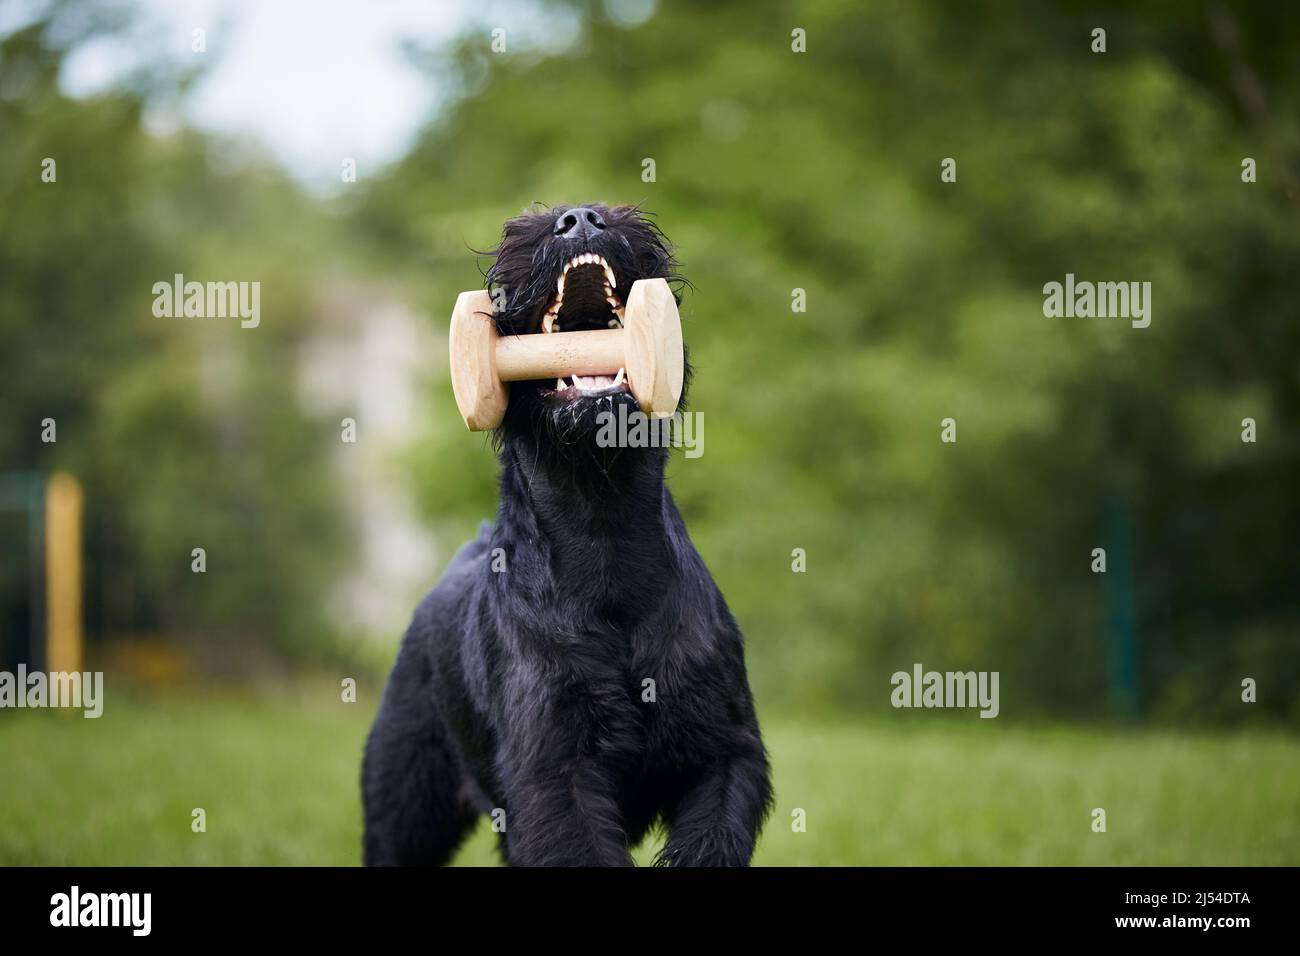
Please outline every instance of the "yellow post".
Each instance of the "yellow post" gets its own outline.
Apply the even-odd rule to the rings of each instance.
[[[47,615],[47,672],[78,672],[82,670],[83,643],[82,630],[82,527],[83,493],[79,482],[70,474],[59,472],[51,475],[46,488],[45,523]]]

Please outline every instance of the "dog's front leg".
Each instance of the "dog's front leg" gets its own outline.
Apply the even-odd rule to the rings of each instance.
[[[758,832],[770,806],[771,790],[766,757],[760,744],[756,749],[721,761],[702,774],[682,796],[668,818],[669,840],[656,858],[656,866],[746,866],[750,863]]]
[[[632,866],[620,812],[605,774],[597,766],[580,758],[546,766],[546,761],[532,760],[521,764],[511,775],[515,781],[506,825],[505,852],[510,866]]]

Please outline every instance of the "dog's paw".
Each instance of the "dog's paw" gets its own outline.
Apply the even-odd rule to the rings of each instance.
[[[654,866],[689,867],[744,867],[749,865],[753,850],[753,839],[747,834],[718,829],[710,829],[672,837],[655,858]]]

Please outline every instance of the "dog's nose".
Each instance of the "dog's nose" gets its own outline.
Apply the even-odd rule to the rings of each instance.
[[[580,239],[592,237],[605,228],[605,223],[602,217],[593,209],[586,207],[574,207],[561,214],[556,221],[554,232],[557,237],[569,239]]]

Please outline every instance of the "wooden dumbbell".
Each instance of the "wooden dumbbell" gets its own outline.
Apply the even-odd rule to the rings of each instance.
[[[643,412],[658,419],[671,416],[678,406],[683,386],[683,344],[677,305],[665,278],[637,280],[631,286],[623,316],[623,328],[498,337],[493,318],[494,311],[490,294],[480,289],[459,294],[451,319],[449,339],[452,386],[460,413],[471,432],[493,429],[502,421],[508,400],[506,382],[557,378],[569,375],[606,374],[623,368],[632,394]]]

